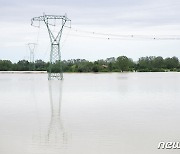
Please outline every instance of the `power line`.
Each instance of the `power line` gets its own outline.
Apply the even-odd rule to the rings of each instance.
[[[83,37],[96,38],[100,39],[117,40],[121,40],[138,39],[155,40],[180,40],[180,35],[132,35],[134,34],[130,35],[115,34],[109,33],[105,33],[89,31],[80,30],[71,28],[72,31],[77,32],[74,34],[69,34],[72,36]]]

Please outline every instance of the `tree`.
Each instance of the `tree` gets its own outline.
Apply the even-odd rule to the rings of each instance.
[[[20,71],[29,71],[29,62],[26,60],[20,60],[17,64],[17,70]]]
[[[47,65],[44,61],[40,60],[36,60],[35,63],[35,70],[40,71],[46,71],[47,69]]]
[[[117,59],[117,65],[120,70],[120,71],[124,72],[125,71],[129,71],[130,67],[132,67],[132,63],[133,63],[131,59],[130,59],[125,56],[119,56]]]
[[[153,67],[156,68],[161,69],[159,68],[164,68],[165,67],[164,63],[164,59],[162,57],[158,56],[159,57],[154,57],[153,61],[152,64],[153,62]]]
[[[0,71],[11,71],[12,69],[12,62],[9,60],[0,60]]]
[[[138,63],[138,68],[139,66],[138,70],[141,71],[146,71],[144,72],[152,71],[153,65],[153,61],[155,57],[151,56],[150,57],[146,56],[148,57],[143,57],[139,58]]]
[[[172,69],[180,67],[179,66],[179,59],[176,57],[169,58],[169,57],[165,59],[165,65],[167,69]]]

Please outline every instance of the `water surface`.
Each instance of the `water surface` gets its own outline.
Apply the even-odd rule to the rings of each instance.
[[[0,154],[175,154],[179,154],[179,150],[158,150],[157,148],[160,141],[180,141],[180,126],[179,122],[180,116],[180,73],[105,73],[95,74],[87,73],[85,74],[72,73],[64,75],[64,81],[47,81],[47,74],[0,74]]]

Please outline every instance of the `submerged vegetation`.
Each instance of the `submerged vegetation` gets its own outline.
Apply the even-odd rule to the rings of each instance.
[[[176,57],[169,57],[164,59],[163,57],[157,56],[159,57],[152,56],[146,57],[142,57],[136,62],[132,60],[132,59],[125,56],[120,56],[116,58],[112,57],[105,60],[99,60],[92,62],[88,61],[84,59],[79,59],[63,60],[61,63],[64,72],[123,72],[127,71],[148,72],[159,72],[176,71],[180,72],[180,63],[178,58]],[[16,63],[13,63],[9,60],[0,60],[0,71],[48,71],[49,69],[49,62],[45,62],[41,60],[36,60],[35,63],[31,63],[26,60],[21,60]],[[56,64],[53,64],[51,69],[56,73],[59,69],[59,63],[54,63]]]

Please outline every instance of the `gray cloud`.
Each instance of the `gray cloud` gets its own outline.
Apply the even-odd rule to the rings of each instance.
[[[89,1],[78,0],[72,1],[74,0],[68,0],[64,1],[56,0],[51,1],[49,0],[34,0],[28,1],[18,0],[13,2],[9,0],[4,1],[0,2],[0,13],[1,21],[10,22],[22,22],[26,21],[34,16],[38,16],[45,12],[52,14],[62,14],[66,12],[73,20],[75,24],[106,24],[110,25],[111,24],[134,24],[145,25],[152,24],[156,25],[161,24],[172,24],[180,22],[180,2],[177,0],[150,0],[152,1],[146,0],[111,0],[97,1],[93,0]]]
[[[30,21],[32,17],[39,16],[44,12],[48,14],[57,14],[61,15],[67,13],[68,17],[72,20],[72,27],[82,27],[88,31],[90,31],[93,29],[99,29],[106,33],[106,29],[109,29],[108,33],[114,33],[113,29],[118,30],[118,33],[128,33],[132,31],[138,31],[143,30],[144,34],[148,31],[153,31],[156,29],[153,27],[158,27],[158,30],[163,30],[169,33],[173,30],[177,33],[180,33],[180,0],[107,0],[101,1],[93,0],[89,1],[81,0],[19,0],[14,1],[10,0],[0,0],[0,31],[1,35],[0,38],[1,44],[10,40],[12,44],[17,44],[19,45],[27,40],[24,39],[26,35],[30,35],[28,31],[28,25],[30,28]],[[3,31],[3,27],[7,27],[6,32],[8,31],[8,35]],[[6,51],[12,51],[9,47]],[[13,31],[13,40],[11,35]],[[22,36],[18,35],[22,32]],[[0,44],[0,51],[2,48]],[[15,28],[18,27],[18,30]],[[16,41],[20,41],[17,43]]]
[[[170,24],[179,24],[180,20],[180,2],[177,0],[143,0],[111,0],[97,1],[93,0],[89,1],[77,0],[74,1],[70,0],[63,1],[55,0],[52,1],[48,0],[34,0],[28,1],[18,0],[13,2],[9,0],[1,2],[0,8],[1,17],[1,21],[8,22],[27,22],[31,17],[42,15],[43,12],[54,14],[63,14],[66,12],[70,18],[72,18],[74,24],[79,24],[86,25],[84,24],[111,25],[137,25],[141,26]]]

